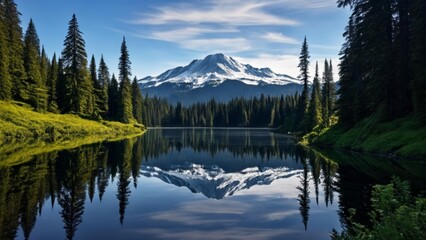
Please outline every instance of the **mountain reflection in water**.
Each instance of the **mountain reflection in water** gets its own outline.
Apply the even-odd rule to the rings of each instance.
[[[369,190],[373,184],[387,181],[391,175],[399,175],[414,182],[423,180],[418,167],[410,168],[403,164],[375,157],[368,157],[344,153],[309,151],[297,146],[291,138],[260,129],[153,129],[138,138],[114,142],[94,144],[64,151],[59,151],[33,156],[22,164],[10,166],[0,163],[0,239],[138,239],[142,238],[157,239],[203,239],[280,239],[284,237],[294,239],[328,239],[330,230],[345,227],[349,208],[368,209]],[[362,211],[356,218],[363,219],[367,213]],[[359,166],[349,159],[355,159]]]

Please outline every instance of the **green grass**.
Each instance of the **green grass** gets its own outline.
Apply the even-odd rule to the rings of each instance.
[[[95,121],[83,119],[76,115],[68,114],[39,113],[34,111],[28,106],[21,103],[0,101],[0,165],[18,163],[30,155],[56,150],[71,148],[86,144],[108,140],[114,140],[142,134],[147,130],[142,124],[125,124],[117,122],[103,121]]]
[[[323,146],[328,146],[345,149],[349,149],[359,151],[381,153],[393,156],[408,158],[426,159],[426,126],[414,116],[409,116],[389,122],[384,122],[380,121],[374,116],[363,120],[348,130],[342,126],[337,124],[326,130],[314,137],[309,139],[310,145]]]

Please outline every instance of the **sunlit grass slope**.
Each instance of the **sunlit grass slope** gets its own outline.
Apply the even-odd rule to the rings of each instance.
[[[6,162],[18,162],[26,156],[49,151],[75,147],[86,144],[107,140],[119,139],[142,134],[146,130],[144,126],[140,124],[125,124],[117,122],[103,121],[95,121],[83,119],[78,116],[70,114],[65,114],[41,113],[35,112],[29,107],[25,105],[13,102],[0,101],[0,166]],[[9,158],[13,155],[13,159]]]
[[[360,122],[350,129],[346,129],[338,124],[335,125],[312,140],[311,144],[322,146],[330,146],[339,148],[350,149],[359,151],[370,152],[384,153],[401,157],[426,159],[426,126],[414,116],[410,116],[389,122],[382,122],[373,116]]]

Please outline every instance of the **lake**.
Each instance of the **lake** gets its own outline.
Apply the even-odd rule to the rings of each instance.
[[[370,203],[370,192],[373,184],[387,183],[394,174],[410,182],[415,193],[423,190],[425,166],[422,162],[394,160],[378,156],[330,150],[306,149],[297,145],[291,137],[271,132],[267,129],[180,129],[151,129],[141,137],[115,142],[98,143],[69,150],[51,152],[34,156],[20,164],[11,166],[0,165],[0,239],[259,239],[330,239],[330,233],[333,229],[340,230],[346,226],[349,208],[358,208],[356,220],[365,222]]]

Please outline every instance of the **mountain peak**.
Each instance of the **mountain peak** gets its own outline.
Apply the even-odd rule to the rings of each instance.
[[[218,85],[227,80],[232,80],[239,81],[245,84],[250,85],[268,84],[275,85],[285,85],[291,83],[298,83],[298,80],[287,75],[274,73],[270,68],[256,68],[248,64],[244,64],[240,63],[233,58],[222,53],[215,53],[207,56],[203,59],[193,60],[189,65],[168,70],[156,77],[147,77],[139,81],[142,88],[156,87],[165,83],[180,84],[184,84],[193,89],[203,87],[207,85]]]

